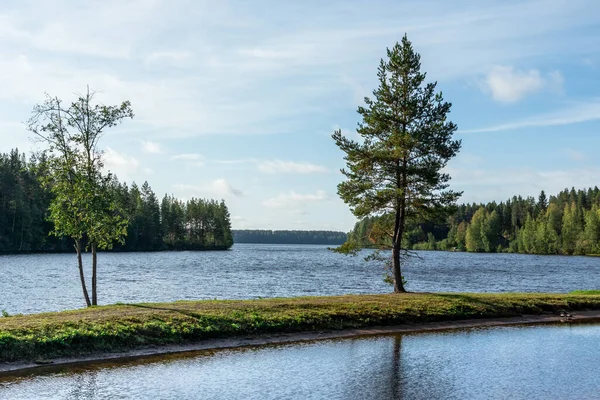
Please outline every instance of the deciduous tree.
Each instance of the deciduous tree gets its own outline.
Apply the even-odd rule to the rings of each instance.
[[[35,106],[28,124],[29,130],[47,146],[49,175],[45,177],[45,183],[49,184],[54,197],[50,205],[50,219],[54,224],[53,234],[60,236],[67,236],[74,239],[83,294],[87,305],[97,305],[97,250],[110,248],[115,241],[123,241],[127,231],[127,221],[119,207],[114,188],[112,175],[103,173],[103,159],[98,144],[106,129],[116,126],[125,119],[134,117],[130,103],[126,101],[117,106],[108,106],[94,103],[94,93],[88,89],[86,93],[78,96],[77,100],[69,105],[64,104],[58,97],[47,96],[44,102]],[[82,253],[87,250],[92,250],[92,297],[90,301],[85,278],[82,257]]]

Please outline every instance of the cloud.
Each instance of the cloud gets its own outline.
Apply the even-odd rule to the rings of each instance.
[[[283,207],[292,208],[307,202],[317,202],[322,201],[328,199],[328,197],[324,191],[319,190],[313,194],[299,194],[292,190],[287,193],[278,195],[278,196],[265,200],[263,203],[264,206],[272,208],[278,208]]]
[[[323,166],[310,163],[300,163],[291,161],[274,160],[270,161],[258,161],[258,171],[269,174],[282,173],[300,173],[304,174],[311,173],[318,173],[327,172],[328,170]]]
[[[132,174],[138,171],[140,167],[139,161],[135,158],[118,152],[110,147],[106,147],[103,156],[105,170],[107,170],[115,174],[121,179],[129,180],[132,178]]]
[[[146,153],[155,154],[159,154],[163,152],[163,150],[161,146],[157,143],[149,141],[144,140],[142,143],[142,151]]]
[[[557,71],[550,72],[545,78],[538,70],[532,69],[527,71],[517,70],[512,67],[506,66],[494,66],[484,80],[483,89],[491,93],[493,99],[502,103],[513,103],[539,91],[546,87],[550,87],[556,89],[562,86],[563,80],[562,75]]]
[[[423,67],[434,80],[471,79],[487,72],[495,65],[516,65],[524,59],[559,54],[566,58],[582,59],[598,52],[598,36],[578,28],[597,23],[588,1],[553,2],[540,8],[539,2],[503,2],[497,3],[470,1],[451,6],[442,1],[434,1],[434,7],[426,7],[416,1],[410,3],[411,13],[397,3],[374,9],[366,1],[341,11],[331,3],[318,8],[282,3],[272,7],[268,16],[242,2],[192,2],[147,0],[88,2],[82,5],[74,1],[64,0],[61,7],[45,2],[14,2],[0,13],[0,49],[3,53],[0,69],[1,96],[11,103],[26,100],[27,106],[43,97],[44,91],[65,97],[89,84],[120,100],[131,99],[136,115],[135,126],[140,135],[149,132],[156,137],[193,137],[204,134],[256,134],[288,132],[304,128],[325,110],[353,108],[375,86],[375,67],[384,50],[406,32],[423,56]],[[551,80],[551,76],[540,74],[540,79]],[[159,68],[174,64],[181,68]],[[104,29],[108,20],[111,29]],[[21,115],[23,108],[12,115]]]
[[[581,168],[536,170],[529,168],[503,168],[498,169],[459,167],[448,167],[444,170],[452,176],[450,183],[453,190],[465,190],[459,202],[476,202],[503,201],[514,194],[525,196],[536,196],[542,189],[549,193],[557,193],[563,189],[573,187],[580,188],[595,187],[600,180],[600,168]]]
[[[509,123],[479,128],[463,130],[458,131],[462,134],[471,133],[478,133],[495,132],[528,128],[556,126],[560,126],[586,122],[600,120],[600,99],[592,99],[585,102],[573,102],[560,109],[549,113],[545,113],[524,119]]]
[[[215,163],[227,165],[250,164],[254,164],[259,172],[266,174],[289,173],[309,174],[312,173],[324,173],[329,171],[325,166],[307,162],[300,162],[280,160],[279,159],[271,160],[262,160],[254,158],[242,158],[244,159],[222,160],[216,160]]]
[[[220,178],[203,185],[177,184],[173,185],[174,188],[181,190],[196,196],[205,197],[204,196],[221,198],[242,197],[246,194],[241,190],[234,187],[226,180],[222,178]]]
[[[205,158],[201,155],[196,153],[187,153],[183,154],[178,154],[173,156],[172,159],[177,160],[186,160],[193,161],[198,160],[202,160]]]
[[[179,154],[172,156],[173,161],[174,160],[182,160],[187,161],[186,165],[190,167],[202,167],[206,165],[205,157],[203,155],[195,153],[185,153],[183,154]]]
[[[213,161],[218,164],[229,165],[234,165],[250,163],[256,163],[257,161],[256,159],[250,158],[243,158],[243,159],[223,160],[219,160]]]

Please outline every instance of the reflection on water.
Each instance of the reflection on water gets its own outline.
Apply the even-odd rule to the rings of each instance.
[[[360,257],[348,257],[328,251],[326,246],[298,245],[266,245],[238,244],[231,251],[132,253],[99,253],[99,297],[101,304],[165,301],[192,299],[236,299],[266,297],[282,297],[360,293],[388,293],[392,289],[382,280],[383,272],[381,266],[367,263]],[[440,252],[419,252],[420,258],[410,258],[403,272],[408,281],[408,289],[414,291],[443,292],[503,292],[507,291],[528,292],[566,292],[577,289],[596,289],[600,287],[600,258],[501,254],[483,254]],[[74,254],[34,254],[28,255],[0,256],[0,308],[12,314],[72,309],[84,306]]]
[[[600,382],[597,365],[600,358],[600,325],[575,325],[568,326],[510,327],[408,335],[391,335],[231,350],[206,351],[180,356],[161,357],[119,365],[103,364],[28,377],[0,379],[0,398],[15,399],[126,399],[133,398],[180,399],[480,399],[499,398],[522,399],[600,399]]]

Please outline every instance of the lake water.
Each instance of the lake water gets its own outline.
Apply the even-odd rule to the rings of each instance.
[[[0,378],[0,399],[70,399],[74,400],[109,399],[278,399],[516,399],[600,399],[600,376],[597,369],[600,356],[600,325],[574,325],[567,326],[509,327],[408,335],[391,335],[220,351],[207,351],[181,356],[162,357],[118,365],[103,364],[81,368],[72,368],[23,378]]]
[[[385,293],[392,289],[382,279],[384,271],[380,265],[365,262],[361,256],[349,257],[329,252],[325,246],[311,245],[271,245],[237,244],[229,251],[130,253],[100,253],[98,285],[100,305],[119,302],[168,301],[182,299],[232,299],[318,295],[335,295],[353,293]],[[404,269],[408,290],[417,291],[510,292],[566,292],[577,289],[600,289],[600,258],[501,254],[481,254],[438,252],[418,252],[419,258],[410,259]],[[0,255],[0,309],[13,314],[72,309],[84,306],[74,254]],[[89,265],[90,256],[84,259]]]

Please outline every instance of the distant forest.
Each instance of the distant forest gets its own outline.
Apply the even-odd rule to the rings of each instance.
[[[217,249],[229,249],[233,243],[229,211],[223,201],[194,199],[184,202],[167,195],[160,202],[146,181],[140,188],[134,183],[129,187],[115,179],[111,187],[118,193],[120,209],[129,220],[125,245],[115,245],[114,250],[123,251],[194,250]],[[73,244],[70,240],[49,235],[54,226],[46,219],[51,198],[51,192],[40,184],[39,176],[44,173],[44,160],[33,157],[29,160],[16,149],[7,154],[0,153],[0,253],[39,252],[58,252],[73,251]]]
[[[444,223],[435,223],[429,222],[412,224],[411,228],[404,237],[404,247],[410,249],[433,250],[448,250],[478,252],[506,252],[536,254],[554,254],[581,255],[600,254],[600,189],[596,187],[585,190],[566,189],[555,195],[548,197],[543,190],[537,198],[516,196],[501,203],[492,202],[485,204],[461,204],[456,210]],[[348,238],[366,247],[370,246],[369,233],[377,217],[362,220],[356,224]]]
[[[343,232],[331,231],[313,231],[291,230],[233,230],[234,243],[253,243],[276,244],[328,244],[335,245],[344,243],[347,239],[347,234]]]

